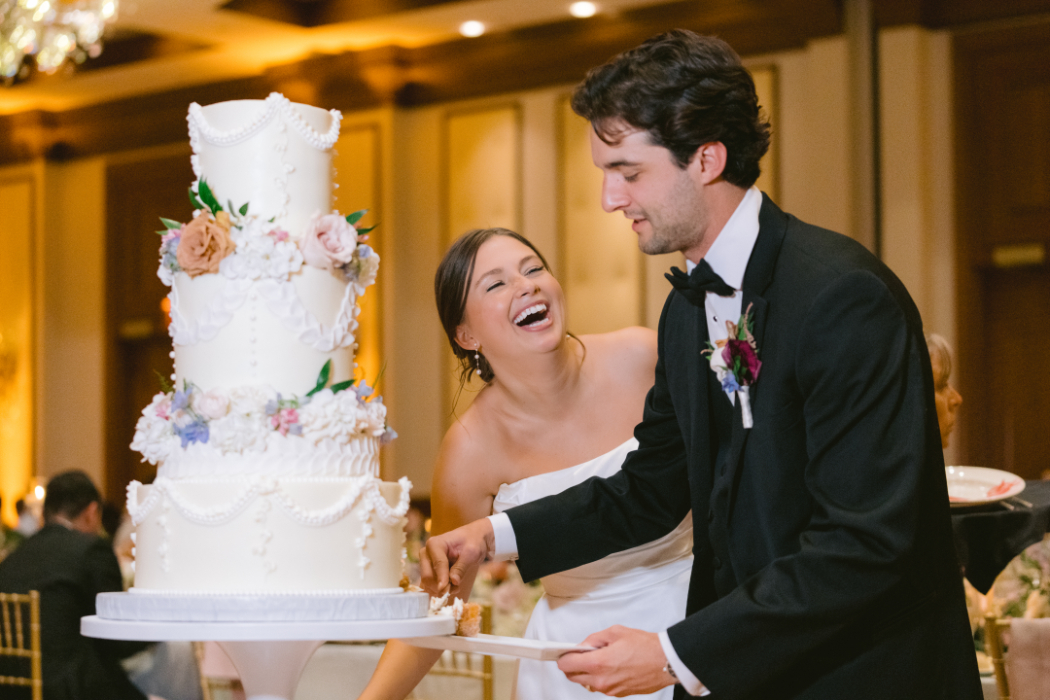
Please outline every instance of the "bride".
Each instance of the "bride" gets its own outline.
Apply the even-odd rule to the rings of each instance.
[[[542,255],[523,236],[502,228],[469,231],[452,245],[438,268],[434,286],[440,318],[451,345],[463,368],[462,381],[473,371],[486,383],[472,404],[444,435],[432,485],[433,530],[437,535],[474,520],[561,491],[592,476],[607,476],[618,471],[627,453],[638,445],[632,434],[653,379],[656,357],[656,335],[650,330],[638,327],[578,338],[567,334],[565,296]],[[619,623],[657,633],[684,618],[692,557],[692,519],[688,516],[673,533],[653,542],[541,580],[546,594],[536,606],[525,634],[527,638],[578,643],[591,633]],[[401,700],[419,682],[441,653],[390,641],[361,700]],[[515,695],[522,700],[546,700],[594,697],[581,686],[568,681],[553,662],[522,660],[518,672]],[[477,571],[469,572],[459,584],[459,597],[468,597]],[[649,697],[670,700],[671,686]]]

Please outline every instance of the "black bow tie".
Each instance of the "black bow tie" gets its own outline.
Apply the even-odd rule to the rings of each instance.
[[[714,271],[706,260],[701,259],[689,275],[676,267],[672,267],[671,272],[665,275],[677,292],[681,294],[691,303],[697,306],[704,306],[706,293],[710,291],[720,296],[731,296],[735,293],[735,289],[729,285]]]

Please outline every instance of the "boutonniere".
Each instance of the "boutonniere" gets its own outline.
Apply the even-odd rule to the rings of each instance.
[[[729,395],[735,394],[741,406],[743,427],[748,430],[754,425],[750,404],[749,389],[757,380],[762,363],[758,358],[758,351],[752,331],[754,320],[751,315],[752,305],[749,305],[736,324],[731,321],[726,321],[729,337],[714,344],[708,343],[709,348],[702,352],[709,355],[711,368],[715,373],[724,391]]]

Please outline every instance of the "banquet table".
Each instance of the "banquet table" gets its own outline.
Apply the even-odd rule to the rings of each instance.
[[[1042,540],[1050,527],[1050,481],[1027,481],[1025,489],[1017,496],[1032,505],[1028,506],[1015,499],[1007,499],[1007,507],[998,502],[977,507],[952,509],[952,523],[955,548],[965,576],[976,589],[986,594],[997,576],[1011,560],[1029,546]]]

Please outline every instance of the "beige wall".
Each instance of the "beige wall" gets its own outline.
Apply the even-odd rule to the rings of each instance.
[[[452,231],[446,230],[450,194],[466,198],[472,190],[447,186],[448,117],[514,106],[521,143],[517,189],[519,230],[542,250],[572,297],[574,281],[566,257],[587,255],[573,236],[576,226],[564,227],[568,196],[583,197],[590,187],[595,209],[600,207],[595,183],[565,182],[556,173],[570,152],[578,151],[562,172],[587,173],[589,155],[568,139],[562,112],[571,85],[554,88],[410,110],[385,109],[346,115],[345,129],[369,129],[354,142],[375,146],[368,159],[341,152],[337,161],[342,209],[370,206],[377,212],[376,242],[382,259],[377,298],[382,316],[383,394],[399,439],[383,451],[384,478],[411,477],[417,496],[428,495],[432,466],[449,420],[450,378],[446,340],[438,322],[432,292],[433,275]],[[79,465],[101,481],[103,470],[102,362],[103,318],[104,159],[38,167],[42,179],[44,296],[39,357],[38,469],[44,474]],[[911,27],[881,32],[884,257],[914,294],[928,328],[954,340],[952,249],[950,48],[948,35]],[[772,69],[774,140],[778,205],[803,219],[850,235],[855,211],[848,44],[844,36],[815,41],[804,49],[748,58],[749,66]],[[661,274],[672,262],[621,251],[639,261],[630,276],[635,285],[630,322],[654,326],[668,287]],[[605,235],[620,236],[621,215],[592,212],[583,217],[600,228],[584,239],[591,245]]]
[[[42,210],[42,177],[40,163],[28,166],[0,170],[0,212],[4,213],[0,227],[0,328],[0,493],[3,497],[3,518],[9,525],[15,521],[14,502],[29,490],[34,468],[34,431],[39,404],[38,359],[40,320],[40,275],[38,271],[40,218]]]
[[[39,472],[45,477],[73,468],[85,470],[100,488],[104,488],[104,371],[105,163],[102,157],[65,164],[47,164],[45,171],[45,213],[42,250],[44,282],[43,343],[39,356],[42,385],[38,438]]]

